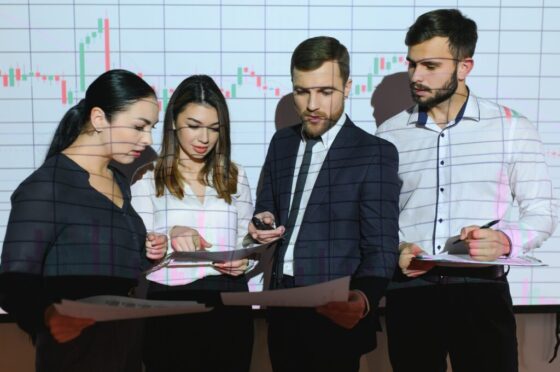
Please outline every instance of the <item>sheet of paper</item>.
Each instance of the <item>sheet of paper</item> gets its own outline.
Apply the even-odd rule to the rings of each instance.
[[[415,258],[416,260],[425,261],[431,261],[440,264],[447,264],[459,266],[477,266],[498,265],[521,266],[547,266],[547,265],[534,257],[526,256],[521,256],[513,258],[499,258],[494,261],[478,261],[473,259],[467,254],[460,254],[456,255],[450,254],[441,254],[437,255],[422,255]]]
[[[246,306],[253,305],[287,307],[313,307],[320,306],[332,301],[347,301],[349,292],[350,277],[344,277],[338,279],[310,286],[286,289],[271,290],[260,292],[235,292],[221,293],[222,302],[226,305],[242,305]]]
[[[63,315],[81,318],[86,318],[93,319],[97,321],[105,321],[151,317],[156,316],[198,313],[210,311],[212,308],[206,306],[192,301],[160,301],[148,300],[119,296],[95,296],[78,300],[62,300],[61,303],[54,304],[57,311]]]
[[[226,251],[222,250],[212,250],[212,249],[188,252],[173,252],[167,255],[164,260],[149,270],[148,273],[158,270],[163,267],[189,267],[210,265],[214,262],[225,262],[247,258],[253,255],[261,254],[273,246],[280,238],[265,244],[250,244],[247,246],[240,246],[233,250]]]

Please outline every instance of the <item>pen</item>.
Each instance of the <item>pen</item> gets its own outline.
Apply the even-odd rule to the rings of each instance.
[[[499,220],[493,220],[481,226],[480,225],[480,229],[486,229],[491,227],[501,221]],[[463,240],[459,239],[457,239],[457,240],[452,243],[455,244]]]

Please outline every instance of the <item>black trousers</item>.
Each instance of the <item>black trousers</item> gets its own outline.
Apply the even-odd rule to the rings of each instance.
[[[327,318],[315,312],[315,309],[280,308],[270,308],[268,312],[268,343],[271,362],[274,372],[311,372],[315,371],[328,372],[350,372],[359,370],[360,357],[365,351],[362,347],[367,344],[368,351],[375,347],[377,326],[376,319],[366,317],[358,326],[351,330],[347,330],[337,325]],[[282,288],[293,287],[293,278],[285,276]]]
[[[138,320],[125,320],[123,321],[99,322],[83,330],[80,336],[71,341],[64,343],[58,343],[52,336],[48,330],[43,330],[37,334],[36,343],[36,372],[43,372],[138,372],[142,371],[141,355],[142,322]]]
[[[246,307],[225,307],[221,305],[218,294],[222,291],[247,291],[247,283],[245,277],[232,277],[222,275],[206,277],[188,285],[176,287],[165,286],[151,282],[148,289],[148,298],[160,300],[192,300],[206,303],[215,306],[213,310],[207,313],[151,318],[146,321],[143,355],[146,372],[198,372],[245,372],[249,371],[252,354],[254,329],[251,309]]]
[[[449,353],[453,372],[518,372],[516,326],[508,284],[505,276],[493,282],[445,284],[441,283],[425,286],[387,291],[386,297],[386,324],[390,359],[394,372],[413,372],[424,371],[435,372],[446,371],[447,365],[446,358]]]

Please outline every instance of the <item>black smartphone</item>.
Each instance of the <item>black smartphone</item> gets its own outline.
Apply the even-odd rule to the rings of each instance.
[[[266,224],[262,221],[256,217],[253,217],[251,221],[252,221],[253,225],[258,229],[256,230],[273,230],[274,228],[273,226]]]

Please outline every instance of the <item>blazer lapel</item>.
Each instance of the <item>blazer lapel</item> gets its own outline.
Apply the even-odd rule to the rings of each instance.
[[[359,139],[351,134],[356,125],[347,117],[346,121],[332,144],[328,152],[314,186],[306,209],[304,214],[303,221],[315,211],[329,195],[329,186],[333,180],[337,178],[338,173],[344,168],[343,159],[347,159],[347,153],[352,151],[352,148]]]
[[[278,161],[278,174],[276,175],[278,178],[278,190],[280,191],[279,202],[280,224],[284,224],[287,223],[290,204],[295,167],[299,147],[301,140],[301,136],[300,135],[302,126],[301,124],[290,128],[290,131],[285,141],[282,141],[279,151],[283,154],[281,157],[277,157]]]

